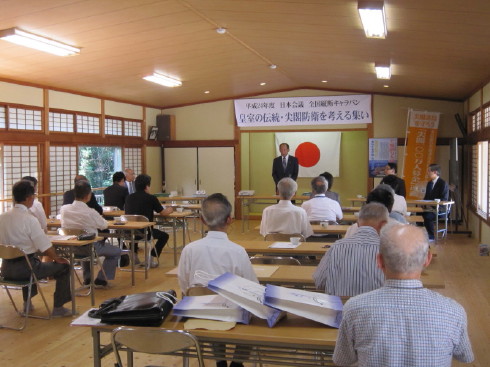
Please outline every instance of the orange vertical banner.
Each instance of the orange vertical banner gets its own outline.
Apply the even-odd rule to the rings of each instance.
[[[405,153],[403,176],[406,184],[407,194],[407,199],[423,199],[425,192],[426,184],[428,180],[428,176],[427,171],[429,164],[434,163],[437,134],[440,112],[415,111],[409,110],[409,123]]]

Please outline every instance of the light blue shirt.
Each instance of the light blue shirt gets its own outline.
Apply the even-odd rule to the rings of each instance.
[[[470,363],[474,358],[467,331],[467,319],[465,311],[456,301],[424,288],[420,280],[400,280],[388,279],[382,288],[352,298],[344,305],[343,316],[333,357],[334,362],[339,365],[349,365],[357,361],[359,367],[407,366],[414,367],[450,367],[453,356],[458,361]]]

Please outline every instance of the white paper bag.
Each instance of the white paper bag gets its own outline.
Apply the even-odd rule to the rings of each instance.
[[[263,304],[264,302],[265,287],[259,284],[254,282],[230,273],[224,273],[224,274],[209,282],[208,284],[208,288],[240,306],[260,318],[266,319],[269,327],[273,327],[286,313]]]
[[[203,296],[187,296],[174,306],[173,311],[174,315],[179,316],[215,320],[236,322],[248,324],[252,315],[248,311],[219,295],[205,295]]]
[[[293,314],[307,318],[327,325],[338,328],[342,317],[342,312],[343,306],[340,297],[328,295],[320,293],[282,287],[268,284],[265,291],[265,304]]]

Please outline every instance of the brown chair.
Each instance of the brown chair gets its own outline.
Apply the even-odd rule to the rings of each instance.
[[[277,233],[267,233],[264,237],[265,242],[266,241],[285,241],[289,242],[291,237],[300,237],[300,242],[305,242],[305,237],[301,234],[295,233],[291,234]]]
[[[123,367],[120,351],[122,349],[128,352],[136,352],[160,355],[168,354],[183,351],[183,356],[184,360],[182,365],[187,365],[188,354],[192,354],[196,356],[199,367],[204,367],[204,363],[199,344],[196,337],[186,331],[178,330],[169,330],[158,328],[153,328],[143,327],[139,328],[122,326],[115,329],[111,335],[111,341],[113,350],[115,354],[118,367]]]
[[[2,328],[20,331],[26,327],[28,317],[43,319],[50,319],[51,312],[43,293],[41,287],[39,287],[39,282],[33,270],[28,257],[23,251],[13,246],[5,245],[0,244],[0,258],[2,261],[16,259],[24,256],[29,267],[31,274],[29,280],[9,280],[0,275],[0,285],[5,289],[10,300],[16,312],[23,317],[23,322],[20,327],[15,327],[4,325],[0,325],[0,328]],[[30,315],[31,295],[33,285],[37,286],[38,291],[41,296],[47,311],[47,316],[38,316]],[[10,289],[25,288],[23,287],[28,287],[28,296],[26,302],[25,301],[26,306],[25,310],[21,311],[18,308],[10,292]]]
[[[251,258],[250,257],[251,264],[284,265],[301,265],[301,262],[299,260],[292,257],[267,256],[255,256]]]

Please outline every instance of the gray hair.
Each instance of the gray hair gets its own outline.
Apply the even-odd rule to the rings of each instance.
[[[212,230],[222,228],[226,225],[227,218],[231,216],[232,207],[226,196],[220,193],[216,193],[209,196],[203,200],[202,205],[202,217],[207,226]]]
[[[379,223],[383,221],[387,222],[388,220],[389,213],[387,209],[383,204],[376,202],[371,202],[371,203],[363,205],[359,213],[359,221],[366,222],[370,222]]]
[[[375,188],[380,189],[382,189],[387,191],[391,193],[393,196],[394,198],[395,192],[394,190],[390,185],[386,184],[380,184]]]
[[[288,177],[287,177],[280,180],[277,185],[278,190],[280,198],[284,200],[290,200],[294,195],[297,190],[297,183],[292,179]]]
[[[324,194],[328,189],[328,182],[323,176],[319,176],[314,178],[313,178],[311,182],[312,193],[315,194]]]
[[[418,227],[410,225],[405,225],[395,222],[384,226],[380,235],[380,252],[383,258],[386,268],[390,271],[397,274],[405,274],[419,271],[421,272],[427,257],[429,246],[427,233]]]

